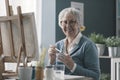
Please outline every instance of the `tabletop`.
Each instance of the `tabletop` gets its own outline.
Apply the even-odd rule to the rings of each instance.
[[[88,77],[82,76],[69,75],[65,75],[64,78],[65,79],[57,79],[58,80],[93,80],[93,79]],[[16,77],[11,77],[8,79],[3,79],[6,80],[20,80]],[[55,80],[56,80],[56,79],[55,79]]]
[[[82,76],[69,75],[65,75],[64,80],[93,80],[93,79],[88,77]]]

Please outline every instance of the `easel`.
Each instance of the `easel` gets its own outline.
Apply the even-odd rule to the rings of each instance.
[[[9,39],[11,43],[10,42],[11,48],[11,54],[10,52],[11,56],[12,57],[4,57],[3,60],[3,66],[5,62],[16,62],[15,52],[13,51],[15,51],[14,48],[13,36],[12,31],[12,25],[11,21],[13,20],[17,20],[18,22],[18,27],[19,27],[21,32],[22,44],[18,45],[21,46],[19,48],[17,60],[17,64],[16,73],[10,74],[3,74],[3,76],[7,77],[17,75],[17,71],[20,61],[20,59],[23,52],[24,54],[24,58],[27,57],[26,50],[25,40],[24,31],[22,19],[22,15],[21,8],[19,5],[17,8],[17,15],[13,15],[12,10],[12,6],[9,6],[9,0],[5,0],[6,6],[6,10],[7,16],[1,17],[0,18],[0,23],[3,22],[7,22],[8,24],[7,28],[8,26],[9,28],[9,33],[8,31],[9,35]],[[26,66],[25,63],[24,66]]]

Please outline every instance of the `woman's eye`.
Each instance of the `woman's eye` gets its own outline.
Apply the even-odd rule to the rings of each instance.
[[[66,23],[67,25],[67,21],[63,21],[65,25]]]
[[[77,22],[72,20],[70,21],[61,21],[61,23],[63,26],[68,24],[72,26]]]
[[[68,22],[72,24],[76,22],[74,21],[70,21],[71,22]]]

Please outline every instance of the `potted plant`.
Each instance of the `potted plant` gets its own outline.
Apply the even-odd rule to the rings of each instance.
[[[110,80],[110,74],[108,73],[102,73],[100,77],[100,80]]]
[[[89,37],[96,45],[97,47],[99,56],[102,56],[104,52],[105,48],[105,36],[104,38],[103,34],[97,33],[93,32],[95,33],[91,33]]]
[[[111,36],[111,37],[106,38],[105,43],[108,48],[108,52],[110,57],[116,57],[117,55],[118,50],[120,50],[119,47],[120,49],[120,37],[115,36]]]

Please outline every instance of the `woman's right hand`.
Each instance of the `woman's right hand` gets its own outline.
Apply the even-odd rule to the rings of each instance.
[[[54,63],[56,59],[56,52],[55,48],[57,48],[53,45],[50,45],[49,50],[48,48],[48,52],[50,60],[50,64],[54,64]]]

